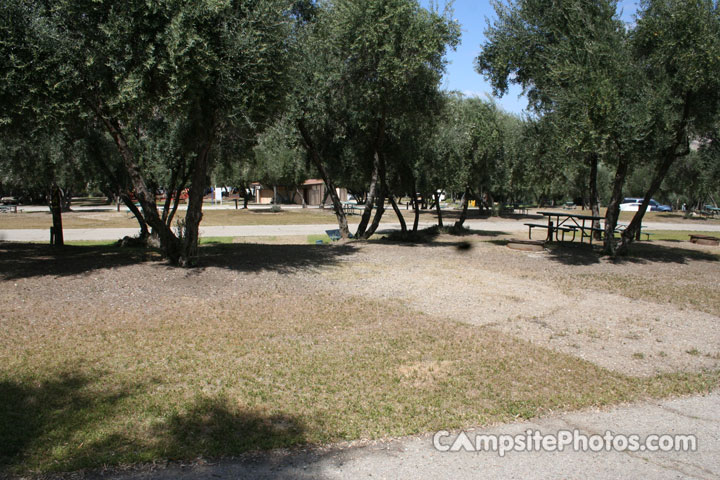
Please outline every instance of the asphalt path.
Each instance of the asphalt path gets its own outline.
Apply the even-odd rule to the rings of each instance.
[[[200,236],[205,237],[246,237],[289,236],[324,234],[326,230],[338,229],[337,224],[316,224],[314,225],[258,225],[214,226],[200,227]],[[94,229],[64,229],[63,233],[65,241],[95,241],[116,240],[128,236],[134,236],[138,234],[138,228],[98,228]],[[473,230],[504,232],[510,234],[520,233],[527,235],[528,227],[523,224],[530,222],[535,223],[544,222],[544,219],[533,220],[521,219],[515,220],[499,219],[467,220],[465,226]],[[0,229],[0,241],[31,242],[49,242],[49,229]],[[699,231],[720,232],[720,224],[644,222],[645,230]],[[400,225],[396,223],[381,223],[380,233],[400,229]],[[434,223],[421,223],[419,228],[424,228],[434,225]]]

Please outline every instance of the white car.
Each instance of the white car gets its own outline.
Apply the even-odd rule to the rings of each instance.
[[[642,198],[624,198],[620,205],[620,211],[638,211],[641,204],[643,200]]]
[[[644,198],[627,197],[629,198],[624,198],[620,206],[620,211],[638,211]],[[654,199],[650,199],[648,207],[648,211],[672,212],[672,207],[668,205],[662,205]]]

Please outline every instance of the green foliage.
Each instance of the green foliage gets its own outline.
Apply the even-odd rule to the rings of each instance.
[[[315,20],[299,34],[298,53],[304,60],[296,65],[294,89],[291,93],[292,118],[303,120],[331,176],[351,189],[364,190],[369,180],[373,155],[378,150],[388,151],[388,170],[400,165],[398,150],[399,132],[409,132],[409,125],[439,108],[440,97],[438,86],[445,66],[444,54],[446,49],[457,44],[459,33],[458,25],[439,13],[421,8],[416,0],[341,1],[321,3]]]
[[[476,69],[487,76],[498,94],[506,93],[511,82],[520,85],[528,95],[530,109],[539,116],[535,128],[545,132],[535,138],[534,165],[541,164],[542,168],[529,176],[548,191],[558,190],[551,183],[562,184],[566,194],[581,193],[588,174],[587,159],[597,155],[606,183],[608,171],[613,171],[620,159],[630,165],[631,183],[651,188],[653,177],[665,174],[660,164],[683,153],[690,137],[704,135],[718,110],[720,58],[720,27],[717,2],[710,0],[647,0],[642,3],[635,27],[624,26],[617,16],[617,2],[610,0],[596,2],[539,0],[518,0],[495,4],[499,19],[487,28],[487,41],[477,59]],[[622,187],[624,175],[615,179]]]
[[[490,188],[496,170],[500,168],[503,158],[503,131],[500,114],[493,104],[474,98],[467,98],[453,94],[445,97],[445,107],[436,125],[432,125],[434,132],[426,142],[422,142],[424,152],[416,157],[414,167],[419,189],[424,192],[433,192],[438,189],[463,192],[467,188],[482,190]],[[413,141],[421,141],[419,137],[413,137]]]

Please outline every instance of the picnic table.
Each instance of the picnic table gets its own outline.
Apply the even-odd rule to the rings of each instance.
[[[706,211],[709,216],[715,216],[720,214],[720,208],[712,206],[713,205],[705,205],[704,207],[705,213]]]
[[[547,229],[547,241],[552,241],[554,235],[556,241],[565,241],[565,233],[572,233],[573,235],[571,242],[575,240],[578,230],[581,236],[580,240],[582,244],[585,237],[589,237],[589,243],[592,244],[593,236],[594,232],[602,232],[602,228],[596,228],[593,226],[595,221],[601,221],[603,217],[588,215],[574,214],[559,212],[537,212],[548,218],[547,224],[531,223],[524,224],[529,227],[529,238],[531,239],[532,228],[538,228]]]
[[[627,229],[628,225],[624,224],[617,224],[617,225],[614,232],[617,233],[621,234]],[[651,240],[650,239],[650,235],[654,234],[652,233],[644,230],[645,227],[641,226],[640,232],[640,235],[645,235],[647,241]],[[640,237],[638,237],[638,240],[640,240]]]
[[[713,245],[717,246],[720,245],[720,238],[712,236],[696,234],[690,234],[690,241],[693,243],[705,245]]]
[[[17,205],[0,205],[0,213],[8,213],[12,212],[13,213],[17,213],[18,211]]]
[[[520,214],[527,215],[528,211],[527,207],[517,203],[511,204],[505,204],[501,206],[501,213],[514,214],[516,210]]]
[[[346,215],[350,215],[359,214],[360,210],[360,208],[356,205],[358,204],[347,202],[343,202],[342,205],[343,210]]]

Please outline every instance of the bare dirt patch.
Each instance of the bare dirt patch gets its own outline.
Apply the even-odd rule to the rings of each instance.
[[[476,325],[488,326],[519,338],[582,358],[607,368],[633,375],[651,375],[659,372],[686,371],[719,367],[720,339],[720,303],[717,292],[717,277],[720,267],[717,257],[707,250],[694,249],[671,262],[673,243],[666,246],[654,244],[653,248],[667,249],[665,261],[659,257],[658,251],[621,263],[602,262],[593,253],[570,249],[569,253],[528,253],[514,251],[492,243],[475,241],[470,251],[454,249],[457,238],[443,237],[429,245],[404,245],[366,244],[324,278],[328,287],[371,298],[396,299],[419,311]],[[686,354],[694,349],[702,353],[695,355]],[[631,279],[643,279],[635,284]]]

